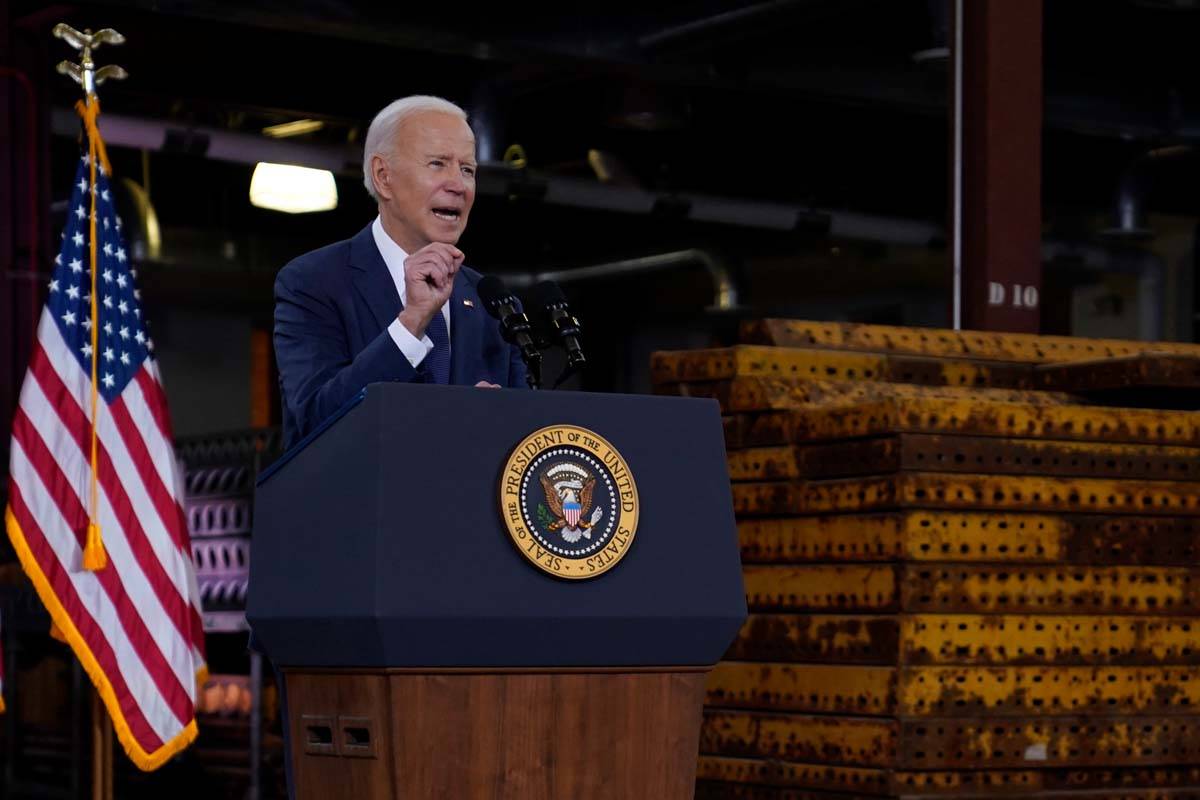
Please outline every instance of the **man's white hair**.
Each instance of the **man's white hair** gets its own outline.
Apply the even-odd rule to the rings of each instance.
[[[378,112],[369,126],[364,145],[363,167],[364,185],[372,198],[378,200],[372,177],[371,162],[374,155],[380,155],[386,159],[390,159],[394,153],[398,129],[407,118],[418,113],[434,111],[455,115],[466,121],[468,116],[462,108],[449,101],[439,97],[422,95],[413,95],[396,100]]]

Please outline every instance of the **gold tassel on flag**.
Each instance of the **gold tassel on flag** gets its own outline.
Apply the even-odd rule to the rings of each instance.
[[[90,252],[92,365],[91,385],[90,490],[89,519],[82,559],[82,568],[93,571],[103,570],[107,563],[99,521],[98,474],[98,361],[100,356],[98,344],[99,322],[97,293],[96,184],[97,160],[106,176],[111,174],[111,169],[97,123],[100,110],[99,101],[95,94],[89,94],[86,101],[77,101],[75,107],[84,123],[88,138],[90,177],[90,224],[89,247]]]

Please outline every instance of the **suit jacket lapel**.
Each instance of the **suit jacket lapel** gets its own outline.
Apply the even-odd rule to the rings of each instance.
[[[481,315],[485,313],[477,293],[461,269],[456,276],[453,290],[449,300],[450,306],[451,363],[450,374],[450,384],[472,385],[485,376],[470,373],[477,365],[477,357],[481,350],[483,323]],[[469,301],[470,305],[465,304],[464,300]]]
[[[370,309],[379,327],[374,334],[367,337],[368,341],[389,325],[402,308],[396,286],[374,241],[371,225],[369,224],[351,240],[350,265],[355,271],[353,282],[357,291]]]

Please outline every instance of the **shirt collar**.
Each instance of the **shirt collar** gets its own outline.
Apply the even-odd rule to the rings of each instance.
[[[406,291],[403,278],[404,274],[404,263],[409,254],[389,236],[382,226],[381,216],[377,216],[372,225],[372,232],[375,243],[399,291],[402,304],[406,302]]]

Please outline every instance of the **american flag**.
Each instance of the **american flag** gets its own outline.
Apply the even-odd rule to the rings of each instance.
[[[136,282],[137,275],[125,247],[107,176],[97,163],[92,184],[91,158],[85,154],[78,165],[66,225],[13,424],[7,529],[19,557],[59,631],[79,657],[107,707],[119,740],[133,762],[146,771],[159,766],[194,740],[196,685],[206,672],[199,597],[182,504],[182,483],[174,456],[167,405]],[[89,519],[97,521],[108,563],[94,572],[82,566]],[[97,504],[92,508],[92,358],[97,358]],[[95,198],[97,343],[93,351],[90,255],[91,207]]]

